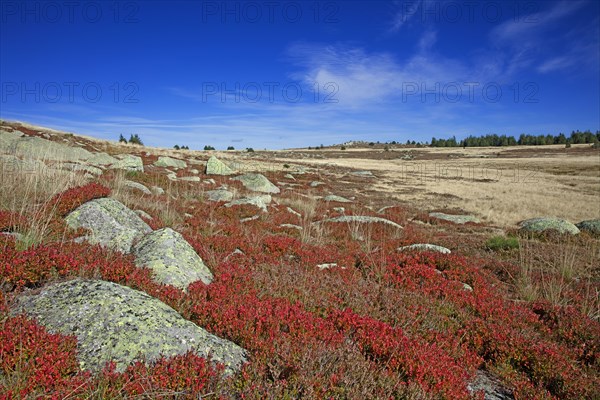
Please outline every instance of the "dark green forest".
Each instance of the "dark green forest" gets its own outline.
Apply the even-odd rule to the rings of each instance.
[[[432,138],[431,143],[431,147],[478,147],[501,146],[531,145],[572,144],[592,144],[600,142],[600,131],[592,132],[588,130],[583,132],[578,131],[572,131],[569,137],[562,133],[555,135],[550,134],[546,135],[541,135],[521,134],[518,139],[513,136],[492,134],[477,136],[471,136],[459,141],[454,136],[447,139],[440,139]]]

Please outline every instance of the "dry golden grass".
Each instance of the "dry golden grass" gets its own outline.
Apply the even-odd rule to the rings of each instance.
[[[501,226],[512,226],[524,219],[540,216],[553,216],[576,222],[587,219],[600,218],[600,157],[598,152],[577,155],[544,153],[543,157],[536,157],[532,149],[510,147],[487,149],[417,149],[426,153],[459,154],[463,158],[445,158],[429,160],[381,160],[366,158],[369,150],[354,150],[365,154],[365,158],[327,158],[327,152],[322,153],[326,158],[303,160],[313,166],[332,165],[340,167],[372,171],[379,179],[365,180],[364,189],[385,193],[392,201],[409,203],[425,209],[457,208],[476,215],[486,222]],[[501,158],[478,158],[484,154],[516,152],[525,152],[514,156],[508,155]],[[545,148],[555,148],[558,146],[540,146],[540,152]]]
[[[25,160],[25,165],[10,158],[0,158],[0,182],[2,190],[0,192],[0,210],[7,210],[17,214],[27,216],[25,227],[21,226],[17,233],[22,235],[19,243],[25,247],[43,242],[48,235],[52,215],[48,211],[48,205],[53,197],[71,188],[85,184],[88,180],[82,175],[67,171],[47,167],[45,163],[46,159],[42,158]]]

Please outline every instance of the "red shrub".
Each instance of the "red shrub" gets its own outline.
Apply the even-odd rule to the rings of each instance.
[[[72,188],[62,193],[60,193],[53,197],[50,202],[50,206],[57,215],[64,217],[81,205],[91,200],[104,197],[108,197],[110,194],[110,189],[97,183],[90,183],[83,186]]]

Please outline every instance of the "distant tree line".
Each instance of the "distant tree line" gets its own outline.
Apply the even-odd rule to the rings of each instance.
[[[186,145],[180,146],[176,144],[176,145],[173,146],[174,149],[179,150],[189,150],[189,147]]]
[[[134,134],[130,135],[130,139],[128,140],[122,135],[124,134],[120,134],[119,141],[119,142],[124,143],[136,144],[144,146],[143,145],[143,143],[141,139],[138,134]]]
[[[573,144],[592,144],[600,142],[600,131],[592,132],[588,130],[583,132],[578,131],[572,131],[569,137],[562,133],[555,135],[539,135],[521,134],[517,140],[514,136],[490,134],[481,136],[470,136],[460,141],[456,140],[455,136],[447,139],[436,139],[434,136],[431,141],[431,147],[480,147],[503,146],[530,145]]]

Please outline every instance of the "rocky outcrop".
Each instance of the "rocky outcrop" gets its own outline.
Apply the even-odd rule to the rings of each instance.
[[[115,361],[117,371],[122,372],[129,365],[138,360],[152,362],[163,356],[168,357],[192,351],[203,357],[210,356],[213,362],[223,363],[228,373],[236,372],[245,361],[245,351],[235,344],[213,335],[182,317],[171,307],[145,293],[113,283],[97,280],[76,280],[49,285],[38,294],[26,295],[17,299],[15,313],[23,312],[29,316],[34,318],[51,332],[77,336],[77,354],[80,366],[83,370],[100,371],[108,361]]]
[[[158,160],[154,163],[155,166],[160,167],[165,167],[179,169],[183,169],[187,167],[187,165],[185,161],[178,159],[166,156],[159,156]]]
[[[239,181],[244,185],[246,189],[253,191],[267,193],[271,193],[275,194],[280,193],[280,189],[268,180],[264,175],[256,173],[250,173],[233,178],[231,179]]]
[[[156,280],[161,283],[171,285],[186,291],[190,283],[200,280],[207,285],[212,281],[214,276],[190,244],[184,239],[182,235],[170,228],[164,228],[145,235],[132,247],[132,252],[135,256],[135,262],[137,266],[151,269]]]
[[[567,233],[570,234],[577,234],[581,232],[578,227],[571,223],[562,219],[541,217],[542,218],[536,218],[525,220],[520,222],[519,225],[521,231],[529,232],[542,233],[550,231],[554,231],[563,234]]]
[[[479,219],[473,216],[469,215],[457,215],[449,214],[438,212],[428,213],[430,217],[450,222],[457,224],[474,223],[479,223],[480,221]]]
[[[68,215],[66,218],[67,225],[74,229],[81,228],[85,228],[91,232],[86,238],[91,244],[99,244],[125,253],[129,253],[132,245],[135,240],[145,234],[150,232],[151,228],[134,212],[118,201],[111,198],[103,198],[90,201],[82,205]]]
[[[27,158],[42,160],[70,162],[76,162],[86,160],[92,157],[92,153],[80,147],[73,147],[68,145],[55,142],[35,136],[26,136],[18,131],[8,132],[3,130],[0,134],[0,151]]]
[[[230,175],[235,174],[235,171],[230,168],[224,163],[215,157],[216,156],[211,156],[208,161],[206,167],[206,175]]]

